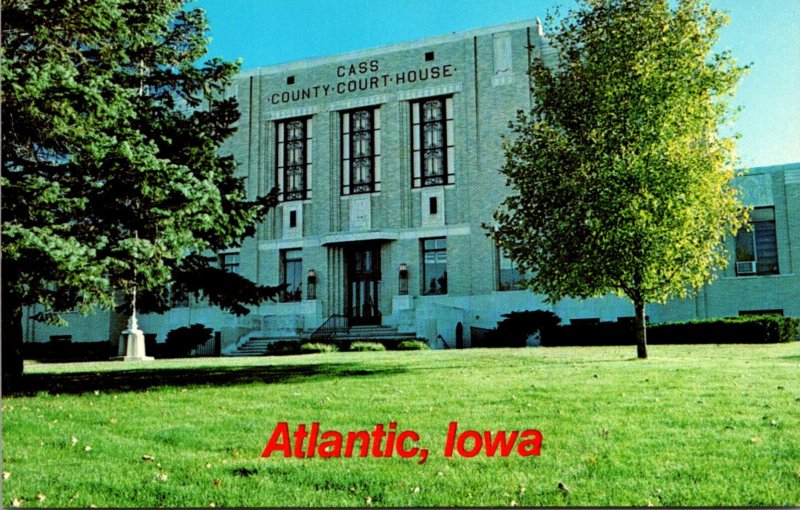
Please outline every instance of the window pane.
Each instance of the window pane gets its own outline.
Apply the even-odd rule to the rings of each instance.
[[[302,299],[302,250],[297,249],[293,250],[287,250],[283,252],[282,257],[284,281],[282,283],[288,284],[287,288],[284,292],[282,301],[286,302],[299,301]]]
[[[521,275],[515,264],[507,257],[502,249],[499,249],[499,290],[507,290],[520,289]]]
[[[230,254],[221,254],[221,265],[223,270],[229,272],[238,274],[240,265],[238,253],[234,253]]]
[[[755,260],[755,252],[753,242],[753,231],[746,230],[744,226],[737,235],[736,238],[736,262],[747,262]]]
[[[437,121],[443,119],[442,112],[442,103],[440,99],[426,101],[423,105],[423,121],[427,122],[432,121]]]
[[[774,221],[774,207],[761,207],[759,208],[755,208],[751,211],[750,216],[750,221],[754,223],[762,221]]]
[[[736,238],[736,262],[755,262],[754,267],[750,266],[749,270],[742,271],[737,264],[737,275],[752,274],[779,274],[778,254],[776,234],[774,207],[762,207],[751,210],[750,221],[750,230],[741,229]]]
[[[446,294],[447,290],[446,249],[446,239],[443,238],[423,240],[423,294],[427,295]]]
[[[424,149],[433,148],[439,148],[443,146],[442,127],[441,123],[435,123],[431,124],[426,124],[424,128]]]
[[[778,263],[777,244],[774,221],[766,221],[764,222],[758,222],[754,224],[754,232],[756,251],[757,273],[778,273]]]

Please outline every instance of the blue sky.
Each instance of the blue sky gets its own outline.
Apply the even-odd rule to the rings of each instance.
[[[201,7],[206,11],[211,26],[209,56],[219,56],[230,60],[241,58],[245,69],[369,48],[514,21],[546,16],[547,11],[556,5],[565,9],[575,5],[571,0],[225,0],[196,0],[187,7]],[[718,48],[731,50],[740,63],[752,63],[751,73],[743,78],[734,102],[744,107],[737,120],[735,130],[741,134],[738,150],[744,166],[760,166],[800,161],[800,0],[711,0],[715,7],[728,13],[731,19],[730,24],[723,29]]]

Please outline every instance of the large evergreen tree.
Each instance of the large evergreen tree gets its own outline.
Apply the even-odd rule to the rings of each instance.
[[[585,298],[611,293],[626,296],[635,304],[638,357],[646,357],[645,305],[692,292],[713,279],[713,270],[727,262],[722,240],[737,230],[746,218],[732,183],[735,163],[734,140],[721,135],[718,127],[731,116],[728,101],[743,70],[727,52],[714,53],[713,46],[726,16],[712,9],[706,0],[678,0],[672,8],[668,0],[581,0],[579,8],[557,23],[550,39],[553,61],[535,60],[531,68],[533,108],[529,115],[521,113],[513,126],[515,138],[506,144],[506,162],[502,170],[515,193],[494,216],[499,226],[491,235],[530,276],[529,287],[555,301],[567,296]]]
[[[255,225],[275,203],[275,193],[248,201],[241,178],[234,177],[235,161],[218,153],[238,117],[236,101],[222,99],[222,92],[239,65],[215,59],[197,65],[205,53],[207,25],[201,10],[184,11],[180,0],[9,0],[2,3],[2,150],[2,317],[3,379],[5,387],[21,375],[22,309],[27,305],[42,304],[52,321],[60,311],[115,306],[114,295],[127,295],[134,285],[143,292],[150,310],[166,309],[166,290],[171,281],[235,313],[247,313],[246,306],[275,296],[276,288],[264,287],[214,267],[212,258],[203,255],[238,244],[244,236],[253,235]]]

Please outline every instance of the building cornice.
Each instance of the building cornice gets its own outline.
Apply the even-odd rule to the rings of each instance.
[[[306,59],[245,70],[237,74],[236,78],[245,78],[284,73],[351,60],[365,59],[390,53],[411,50],[441,44],[450,43],[481,36],[501,32],[532,28],[532,36],[540,40],[544,37],[538,34],[536,19],[529,19],[515,22],[437,36],[412,41],[402,42],[384,46],[327,56],[313,57]]]

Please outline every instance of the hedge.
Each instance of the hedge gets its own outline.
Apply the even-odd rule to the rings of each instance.
[[[106,361],[117,354],[113,349],[110,341],[92,342],[51,341],[43,343],[23,343],[22,350],[23,358],[45,362]]]
[[[752,315],[719,319],[655,325],[648,329],[648,342],[660,344],[729,343],[779,343],[796,341],[800,332],[800,319],[791,317],[783,317],[776,315]]]
[[[800,333],[800,319],[775,315],[756,315],[673,323],[654,324],[647,327],[647,344],[706,344],[711,343],[724,344],[743,343],[756,344],[789,342],[798,340]],[[542,346],[631,345],[635,344],[634,324],[632,320],[625,320],[616,322],[580,323],[561,326],[550,332],[542,332]]]

